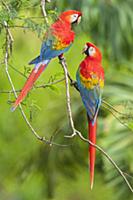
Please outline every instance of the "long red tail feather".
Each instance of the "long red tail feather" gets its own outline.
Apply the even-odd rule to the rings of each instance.
[[[96,151],[95,146],[94,148],[91,144],[89,147],[89,155],[90,171],[90,185],[92,190],[93,186],[94,180],[94,175],[95,161],[95,157]],[[90,141],[94,144],[96,144],[96,134],[97,122],[94,123],[94,126],[90,120],[88,123],[88,137]]]
[[[14,111],[17,107],[23,100],[26,96],[29,91],[33,86],[33,85],[38,78],[44,70],[47,65],[48,64],[42,64],[39,68],[37,72],[36,73],[36,68],[33,69],[25,84],[20,93],[14,104],[12,108],[12,111]]]

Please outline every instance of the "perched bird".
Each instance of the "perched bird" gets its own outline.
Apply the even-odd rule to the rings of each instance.
[[[73,32],[71,24],[79,23],[81,19],[82,13],[78,11],[73,10],[69,10],[67,11],[66,11],[61,14],[60,15],[55,23],[53,23],[46,33],[45,39],[42,44],[41,48],[40,55],[31,61],[29,64],[34,64],[35,66],[28,78],[24,86],[14,104],[12,108],[12,111],[14,111],[18,105],[25,97],[29,91],[33,86],[33,85],[38,78],[44,70],[51,60],[51,59],[62,55],[67,51],[68,51],[74,41],[75,35],[74,30]]]
[[[101,63],[102,59],[102,55],[99,49],[93,44],[89,42],[88,43],[87,42],[83,51],[86,55],[85,59],[82,61],[77,71],[76,77],[77,81],[77,86],[79,90],[82,100],[87,112],[88,122],[88,136],[90,141],[94,144],[96,143],[96,137],[97,121],[97,117],[100,105],[101,105],[101,98],[102,92],[104,85],[104,70]],[[96,148],[91,145],[89,147],[89,155],[90,175],[90,180],[91,190],[93,187],[94,177],[95,157],[95,149]]]

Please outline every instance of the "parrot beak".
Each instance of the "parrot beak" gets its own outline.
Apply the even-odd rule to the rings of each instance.
[[[79,16],[77,22],[78,25],[81,21],[81,16]]]
[[[84,54],[87,50],[86,46],[85,46],[82,51],[82,54]]]
[[[82,54],[86,53],[85,52],[85,47],[82,51]]]

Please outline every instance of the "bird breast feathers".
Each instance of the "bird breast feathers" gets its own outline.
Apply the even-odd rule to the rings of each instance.
[[[51,30],[53,38],[53,49],[60,50],[65,48],[69,46],[74,40],[75,34],[71,29],[70,27],[67,27],[67,25],[62,23],[58,23],[60,24],[53,25]]]
[[[104,81],[102,77],[97,75],[96,73],[92,72],[90,72],[88,76],[85,77],[84,75],[80,73],[80,78],[81,82],[85,88],[89,89],[93,89],[94,87],[98,86],[102,89],[104,86]]]

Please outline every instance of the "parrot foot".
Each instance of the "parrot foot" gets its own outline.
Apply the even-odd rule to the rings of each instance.
[[[58,57],[61,65],[62,61],[66,62],[65,61],[65,58],[63,54],[59,55]]]
[[[78,86],[77,81],[71,79],[70,82],[71,80],[70,85],[73,86],[78,92],[79,90]]]
[[[71,80],[71,81],[70,85],[73,86],[74,86],[78,83],[74,80]]]

